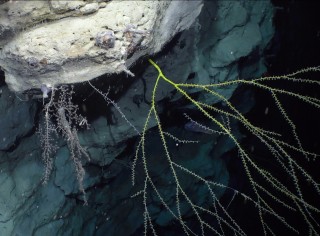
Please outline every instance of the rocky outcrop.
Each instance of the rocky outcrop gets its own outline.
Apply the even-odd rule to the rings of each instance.
[[[132,75],[128,68],[143,55],[150,55],[160,51],[163,46],[177,33],[189,28],[201,11],[203,1],[190,1],[186,4],[181,1],[109,1],[103,2],[73,1],[12,1],[0,5],[0,65],[6,73],[6,82],[11,90],[19,92],[34,88],[40,88],[42,84],[49,84],[53,86],[60,84],[75,83],[89,80],[104,74],[120,73],[124,71]]]

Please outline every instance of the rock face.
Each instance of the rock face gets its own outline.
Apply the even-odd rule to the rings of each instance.
[[[131,74],[127,68],[143,55],[150,55],[156,53],[175,35],[179,32],[189,28],[201,11],[203,1],[190,1],[186,4],[181,1],[111,1],[103,2],[73,1],[53,1],[35,1],[9,2],[0,5],[0,65],[6,73],[6,82],[11,90],[19,92],[34,88],[40,88],[42,84],[49,84],[53,86],[60,84],[75,83],[89,80],[104,74],[111,74],[125,71]]]
[[[74,83],[91,79],[102,74],[126,71],[140,56],[157,53],[176,33],[181,32],[170,52],[157,58],[157,62],[167,77],[177,82],[204,83],[221,82],[250,74],[250,77],[258,76],[265,71],[262,61],[261,54],[273,34],[272,21],[273,8],[268,1],[116,1],[98,2],[53,0],[49,1],[13,1],[0,5],[0,66],[5,72],[5,81],[11,90],[19,92],[34,88],[40,89],[42,84]],[[42,104],[35,101],[23,102],[4,85],[0,89],[0,125],[0,143],[0,235],[33,235],[37,236],[76,235],[138,235],[143,224],[143,206],[141,196],[134,198],[130,197],[143,188],[143,178],[138,176],[143,170],[137,170],[138,183],[133,187],[130,180],[130,166],[134,154],[124,152],[136,143],[127,144],[125,140],[137,135],[115,108],[110,109],[115,122],[110,124],[105,116],[100,116],[91,123],[91,129],[79,133],[79,141],[89,152],[92,161],[85,163],[86,174],[84,183],[89,201],[89,206],[82,205],[73,166],[65,142],[57,140],[58,148],[50,181],[46,186],[41,185],[44,169],[41,163],[41,151],[33,122],[43,115],[35,113]],[[174,142],[167,144],[174,149],[172,154],[178,162],[204,177],[223,184],[228,184],[229,176],[223,157],[234,145],[219,136],[191,133],[178,126],[166,131],[189,140],[195,137],[203,143],[176,148]],[[130,87],[120,96],[117,103],[129,121],[141,130],[150,105],[143,98],[148,101],[157,75],[153,67],[145,67],[142,75],[136,76]],[[166,164],[159,155],[160,145],[155,133],[150,131],[147,138],[151,145],[147,147],[152,157],[149,161],[150,173],[157,181],[169,202],[175,202],[174,186],[171,182]],[[149,203],[151,216],[157,226],[169,226],[172,222],[172,217],[165,210],[156,195],[151,195]],[[189,186],[190,196],[201,204],[208,200],[208,193],[198,186],[194,178],[184,178],[182,184]],[[173,92],[173,88],[165,84],[159,84],[157,101],[168,99],[173,102],[181,97]],[[228,87],[217,91],[228,99],[236,87]],[[207,103],[219,102],[216,98],[202,94],[198,97]],[[186,216],[192,216],[191,208],[185,207],[182,213]],[[231,128],[240,139],[235,123],[231,123]],[[216,190],[217,198],[224,192]],[[250,98],[241,105],[246,107]],[[155,121],[150,121],[151,128]]]
[[[2,87],[0,90],[1,95],[6,102],[0,102],[0,138],[0,150],[4,151],[14,147],[20,139],[31,132],[34,126],[35,115],[37,107],[35,103],[31,101],[27,102],[19,100],[19,98],[9,91],[7,87]]]

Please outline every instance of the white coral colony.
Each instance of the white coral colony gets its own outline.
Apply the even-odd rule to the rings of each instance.
[[[48,93],[52,91],[52,86],[49,84],[42,84],[41,86],[41,90],[43,94],[43,98],[48,98]]]

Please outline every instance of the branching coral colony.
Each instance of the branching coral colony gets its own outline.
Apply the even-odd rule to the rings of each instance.
[[[205,85],[184,83],[176,83],[165,76],[155,61],[149,60],[158,73],[152,95],[151,106],[146,119],[137,148],[132,170],[132,180],[134,185],[136,180],[135,170],[138,160],[142,160],[144,172],[144,188],[138,193],[143,196],[144,212],[144,230],[146,236],[148,231],[157,236],[156,228],[149,210],[148,203],[149,191],[153,191],[167,211],[180,223],[181,227],[186,235],[246,235],[246,231],[228,211],[226,206],[222,204],[216,196],[214,189],[220,188],[234,191],[234,196],[242,198],[253,205],[261,225],[261,233],[273,235],[277,233],[274,229],[275,225],[281,224],[290,232],[299,233],[298,228],[279,212],[278,208],[284,208],[301,218],[301,224],[305,224],[310,235],[319,235],[320,227],[316,218],[320,212],[319,208],[313,205],[306,197],[306,190],[301,186],[307,182],[309,186],[308,191],[313,191],[320,195],[319,184],[303,166],[300,162],[312,160],[320,156],[304,149],[294,123],[289,116],[279,98],[280,94],[290,96],[318,109],[320,108],[320,100],[312,97],[295,93],[270,86],[268,82],[273,81],[285,81],[289,83],[301,83],[319,86],[320,81],[300,78],[304,75],[320,71],[320,67],[313,67],[301,70],[288,75],[266,77],[250,80],[241,79],[225,82]],[[244,193],[223,184],[208,180],[177,162],[169,149],[168,139],[173,138],[182,142],[187,142],[164,131],[158,114],[156,101],[157,87],[161,80],[171,85],[197,109],[234,142],[246,176],[251,186],[251,194]],[[283,140],[281,134],[255,126],[243,115],[236,109],[234,105],[215,89],[236,84],[241,84],[254,86],[269,92],[294,138],[295,144],[289,143]],[[150,173],[148,162],[153,157],[148,155],[146,148],[148,144],[146,137],[151,119],[155,119],[164,152],[164,160],[168,163],[175,187],[175,203],[173,207],[159,190],[158,186]],[[238,140],[226,123],[218,120],[214,114],[219,114],[239,122],[263,144],[269,152],[273,162],[279,166],[293,187],[283,183],[268,170],[261,166],[250,154]],[[189,196],[185,187],[181,185],[183,174],[195,178],[204,185],[211,196],[211,207],[206,207],[198,204]],[[190,88],[196,88],[218,98],[226,104],[227,108],[223,110],[212,105],[196,100],[186,91]],[[181,213],[182,201],[189,205],[197,221],[198,229],[191,227]],[[301,154],[304,159],[297,160],[296,154]]]
[[[42,158],[45,164],[45,171],[43,180],[44,184],[48,182],[53,166],[53,158],[58,148],[58,147],[55,143],[55,137],[60,134],[65,141],[66,141],[70,157],[73,162],[80,191],[83,193],[84,203],[87,204],[87,203],[83,181],[85,175],[85,171],[82,165],[81,159],[84,157],[88,160],[90,160],[89,156],[85,149],[80,144],[78,137],[78,128],[81,126],[88,126],[87,121],[85,118],[78,114],[78,106],[72,103],[72,96],[74,93],[73,88],[70,89],[66,86],[60,86],[58,99],[55,95],[58,89],[53,87],[51,90],[51,95],[48,103],[46,103],[43,109],[44,115],[43,121],[39,126],[39,132],[42,150]],[[48,97],[47,93],[47,89],[43,89],[44,97]]]

